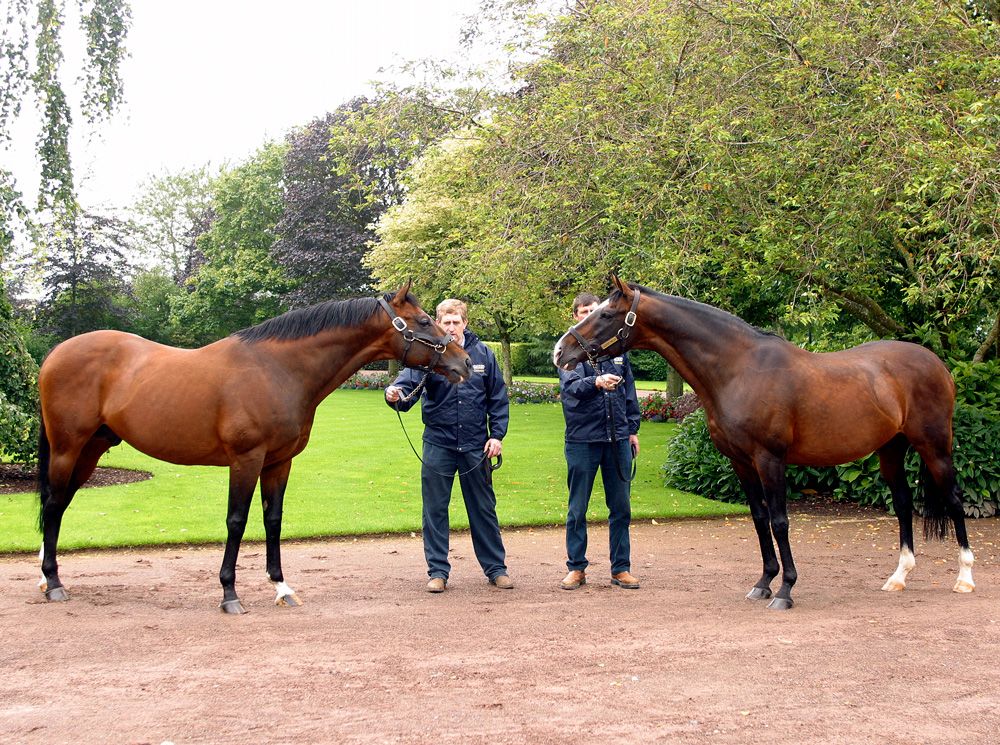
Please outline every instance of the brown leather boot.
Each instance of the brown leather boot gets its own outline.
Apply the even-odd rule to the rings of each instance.
[[[612,575],[611,584],[627,589],[638,589],[640,586],[640,582],[627,571]]]
[[[436,577],[429,580],[426,586],[427,591],[433,593],[440,593],[445,591],[446,585],[446,580],[440,577]]]
[[[585,571],[574,570],[569,572],[567,576],[562,580],[561,585],[563,589],[570,590],[577,589],[586,584]]]

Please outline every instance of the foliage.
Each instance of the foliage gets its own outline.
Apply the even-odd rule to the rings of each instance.
[[[1000,421],[964,404],[959,404],[955,410],[953,456],[966,514],[973,517],[992,517],[1000,508],[1000,466],[994,456],[1000,446]],[[746,503],[745,496],[728,459],[719,452],[711,442],[704,411],[702,410],[686,418],[670,442],[667,459],[663,466],[667,485],[727,502]],[[786,479],[791,493],[808,489],[828,492],[835,498],[892,510],[891,494],[880,474],[878,458],[874,453],[858,461],[826,468],[787,466]],[[918,482],[920,473],[920,459],[911,448],[905,459],[907,477],[912,489]],[[921,493],[917,491],[914,498],[919,501]]]
[[[136,249],[155,265],[164,266],[169,276],[177,280],[190,275],[194,268],[196,247],[194,236],[204,215],[211,208],[213,179],[208,165],[198,168],[174,173],[169,171],[147,178],[139,188],[139,192],[131,208],[131,219],[136,237]]]
[[[972,359],[990,344],[988,332],[1000,312],[1000,226],[995,207],[1000,198],[1000,108],[995,89],[1000,70],[998,27],[975,16],[977,6],[929,0],[876,6],[864,0],[839,3],[737,2],[733,0],[597,0],[579,4],[549,25],[535,57],[515,70],[518,92],[497,102],[477,131],[479,143],[452,196],[481,227],[471,254],[487,267],[495,260],[517,272],[517,284],[546,297],[558,279],[597,288],[610,269],[655,287],[710,300],[762,326],[781,318],[804,322],[864,324],[877,335],[920,340],[958,359]]]
[[[648,380],[666,381],[670,374],[670,366],[662,356],[650,350],[634,350],[629,352],[629,359],[635,378]]]
[[[683,423],[688,416],[696,411],[702,409],[702,404],[696,393],[689,391],[682,394],[672,401],[673,415],[678,423]]]
[[[269,143],[245,162],[223,172],[213,183],[211,218],[197,238],[198,251],[205,257],[185,284],[189,292],[171,298],[172,321],[184,336],[179,341],[186,346],[202,345],[280,314],[286,309],[283,299],[291,286],[269,253],[275,238],[274,229],[282,214],[282,175],[285,145]]]
[[[6,149],[12,140],[13,123],[22,115],[24,102],[33,100],[38,109],[40,124],[36,147],[40,170],[39,207],[66,216],[76,213],[75,192],[69,150],[70,134],[74,119],[74,108],[90,125],[114,113],[122,100],[123,90],[119,71],[126,52],[124,44],[131,20],[130,6],[123,0],[83,0],[78,4],[80,27],[85,41],[79,101],[74,105],[63,86],[61,74],[64,57],[62,33],[65,22],[65,3],[61,0],[13,0],[6,4],[6,22],[0,31],[0,75],[4,81],[0,88],[0,138]],[[13,175],[5,172],[5,180],[13,184]],[[6,220],[0,227],[0,232],[7,232]],[[9,217],[0,211],[0,218]]]
[[[31,464],[35,459],[38,401],[36,382],[38,367],[25,348],[22,330],[14,320],[13,309],[4,295],[0,292],[0,455],[5,460]]]
[[[341,389],[356,390],[383,390],[395,380],[395,375],[392,375],[387,372],[378,372],[372,375],[372,372],[358,371],[348,378],[340,387]]]
[[[129,292],[128,277],[131,269],[126,256],[131,248],[128,226],[118,219],[85,213],[70,222],[55,222],[46,227],[43,233],[44,257],[42,281],[42,295],[36,306],[37,325],[41,332],[59,341],[84,332],[105,328],[128,328],[129,315],[125,299]]]
[[[127,330],[148,339],[162,344],[177,345],[185,338],[172,316],[172,308],[182,300],[185,290],[177,285],[166,266],[157,266],[150,270],[140,272],[133,277],[129,308],[131,312],[132,320]]]
[[[640,416],[643,421],[663,422],[667,421],[674,416],[674,409],[673,402],[666,399],[663,393],[659,391],[654,391],[648,395],[639,397],[638,401],[640,410]]]
[[[560,401],[560,388],[558,384],[537,383],[515,380],[508,386],[508,396],[511,404],[554,403]]]
[[[388,206],[398,201],[400,190],[395,177],[399,163],[382,169],[376,165],[376,148],[367,143],[352,143],[346,134],[335,135],[342,128],[349,131],[355,117],[363,117],[370,106],[366,99],[355,99],[288,135],[283,175],[285,189],[282,216],[276,227],[278,238],[273,248],[273,257],[289,276],[298,280],[288,299],[290,306],[301,307],[323,301],[356,295],[369,289],[369,275],[361,261],[374,237],[370,226]]]

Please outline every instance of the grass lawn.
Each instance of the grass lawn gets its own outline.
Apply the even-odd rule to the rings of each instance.
[[[337,390],[318,408],[309,446],[294,460],[284,506],[283,538],[417,531],[421,521],[420,465],[408,445],[394,413],[384,403],[381,391]],[[123,444],[106,453],[100,465],[151,471],[155,477],[141,483],[80,490],[65,515],[59,548],[225,542],[228,469],[213,467],[177,466],[152,459]],[[560,404],[512,405],[509,433],[504,442],[504,464],[494,475],[501,526],[562,524],[566,507],[565,463],[562,452],[564,424]],[[659,467],[665,459],[665,444],[674,425],[648,422],[642,424],[638,474],[632,488],[633,515],[636,519],[746,513],[745,507],[708,500],[663,486]],[[36,529],[38,502],[36,494],[0,495],[0,552],[37,551],[41,539]],[[452,499],[452,528],[469,526],[457,482]],[[419,451],[422,428],[417,409],[403,415],[404,425]],[[590,517],[595,520],[608,518],[599,477],[591,504]],[[249,540],[264,539],[259,507],[253,507],[245,536]]]

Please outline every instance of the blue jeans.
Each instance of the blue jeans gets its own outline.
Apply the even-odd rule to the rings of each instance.
[[[423,465],[421,475],[423,503],[422,527],[425,557],[429,576],[447,579],[451,568],[448,560],[449,542],[449,507],[455,474],[469,471],[482,457],[482,451],[460,452],[425,442],[423,444]],[[491,580],[502,574],[506,574],[505,553],[496,512],[496,500],[487,461],[483,460],[479,466],[459,477],[463,497],[469,520],[474,552],[486,576]]]
[[[587,543],[586,515],[597,471],[601,470],[609,516],[609,555],[612,575],[630,570],[630,549],[629,528],[631,516],[630,501],[630,484],[620,478],[615,462],[614,443],[585,443],[565,442],[565,454],[568,470],[569,497],[566,528],[567,567],[571,570],[585,571],[589,563],[586,557]],[[631,473],[632,456],[630,444],[627,440],[617,442],[618,457],[622,472],[627,476]]]

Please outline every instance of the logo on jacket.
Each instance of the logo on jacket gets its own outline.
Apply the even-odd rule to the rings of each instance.
[[[613,363],[620,366],[620,365],[624,364],[624,358],[623,356],[619,356],[613,359]]]
[[[473,364],[473,373],[484,374],[485,372],[485,364]]]

